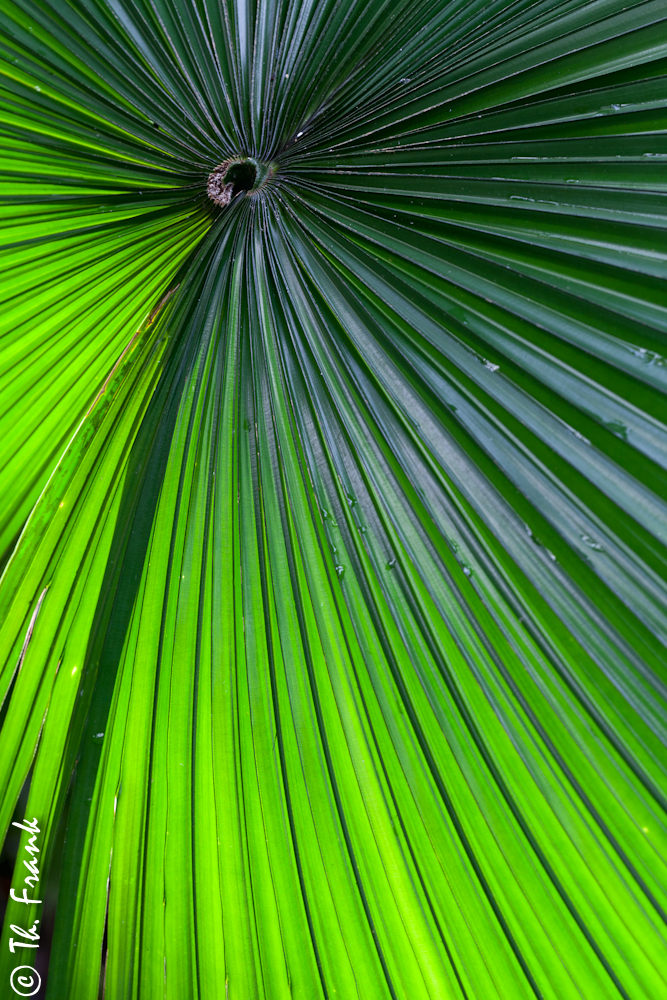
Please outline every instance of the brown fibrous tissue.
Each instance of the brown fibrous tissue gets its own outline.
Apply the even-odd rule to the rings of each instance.
[[[223,163],[215,168],[213,172],[209,175],[207,185],[207,193],[210,199],[216,204],[220,206],[225,206],[229,204],[231,200],[233,192],[234,183],[224,183],[224,177],[229,167],[229,163]]]

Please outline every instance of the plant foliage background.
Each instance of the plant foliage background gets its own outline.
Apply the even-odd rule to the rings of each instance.
[[[527,998],[652,998],[667,995],[664,970],[665,426],[666,10],[659,0],[274,0],[1,0],[2,132],[0,526],[7,567],[0,587],[3,717],[0,745],[3,834],[29,779],[25,816],[40,818],[45,866],[59,873],[60,891],[46,995],[59,998],[112,998]],[[235,154],[277,165],[266,186],[219,211],[205,196],[208,173]],[[9,904],[0,959],[6,983],[9,926],[25,916]]]

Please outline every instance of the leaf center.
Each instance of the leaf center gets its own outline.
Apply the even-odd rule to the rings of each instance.
[[[218,206],[227,206],[234,197],[242,192],[252,194],[261,187],[268,176],[271,170],[250,157],[237,157],[226,160],[215,168],[208,177],[207,186],[207,194]]]

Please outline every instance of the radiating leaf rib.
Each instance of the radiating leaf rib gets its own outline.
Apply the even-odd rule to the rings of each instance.
[[[48,996],[106,997],[354,998],[654,998],[664,993],[665,841],[665,358],[664,10],[657,0],[446,0],[116,1],[2,0],[0,34],[1,266],[0,547],[8,560],[0,587],[0,680],[6,707],[0,737],[3,830],[29,777],[27,810],[42,821],[45,871],[66,836]],[[206,199],[207,175],[222,163],[249,154],[261,165],[256,186],[219,211]],[[7,974],[9,922],[23,914],[11,903],[4,931],[1,975]]]

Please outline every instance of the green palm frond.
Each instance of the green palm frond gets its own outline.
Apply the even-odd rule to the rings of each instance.
[[[53,1000],[150,998],[476,1000],[655,1000],[667,992],[665,973],[665,503],[667,20],[658,0],[317,0],[0,0],[1,286],[0,545],[6,565],[0,586],[2,836],[23,816],[39,819],[44,882],[60,889],[44,994]],[[1,945],[0,982],[10,982],[12,928],[43,912],[9,900]]]

